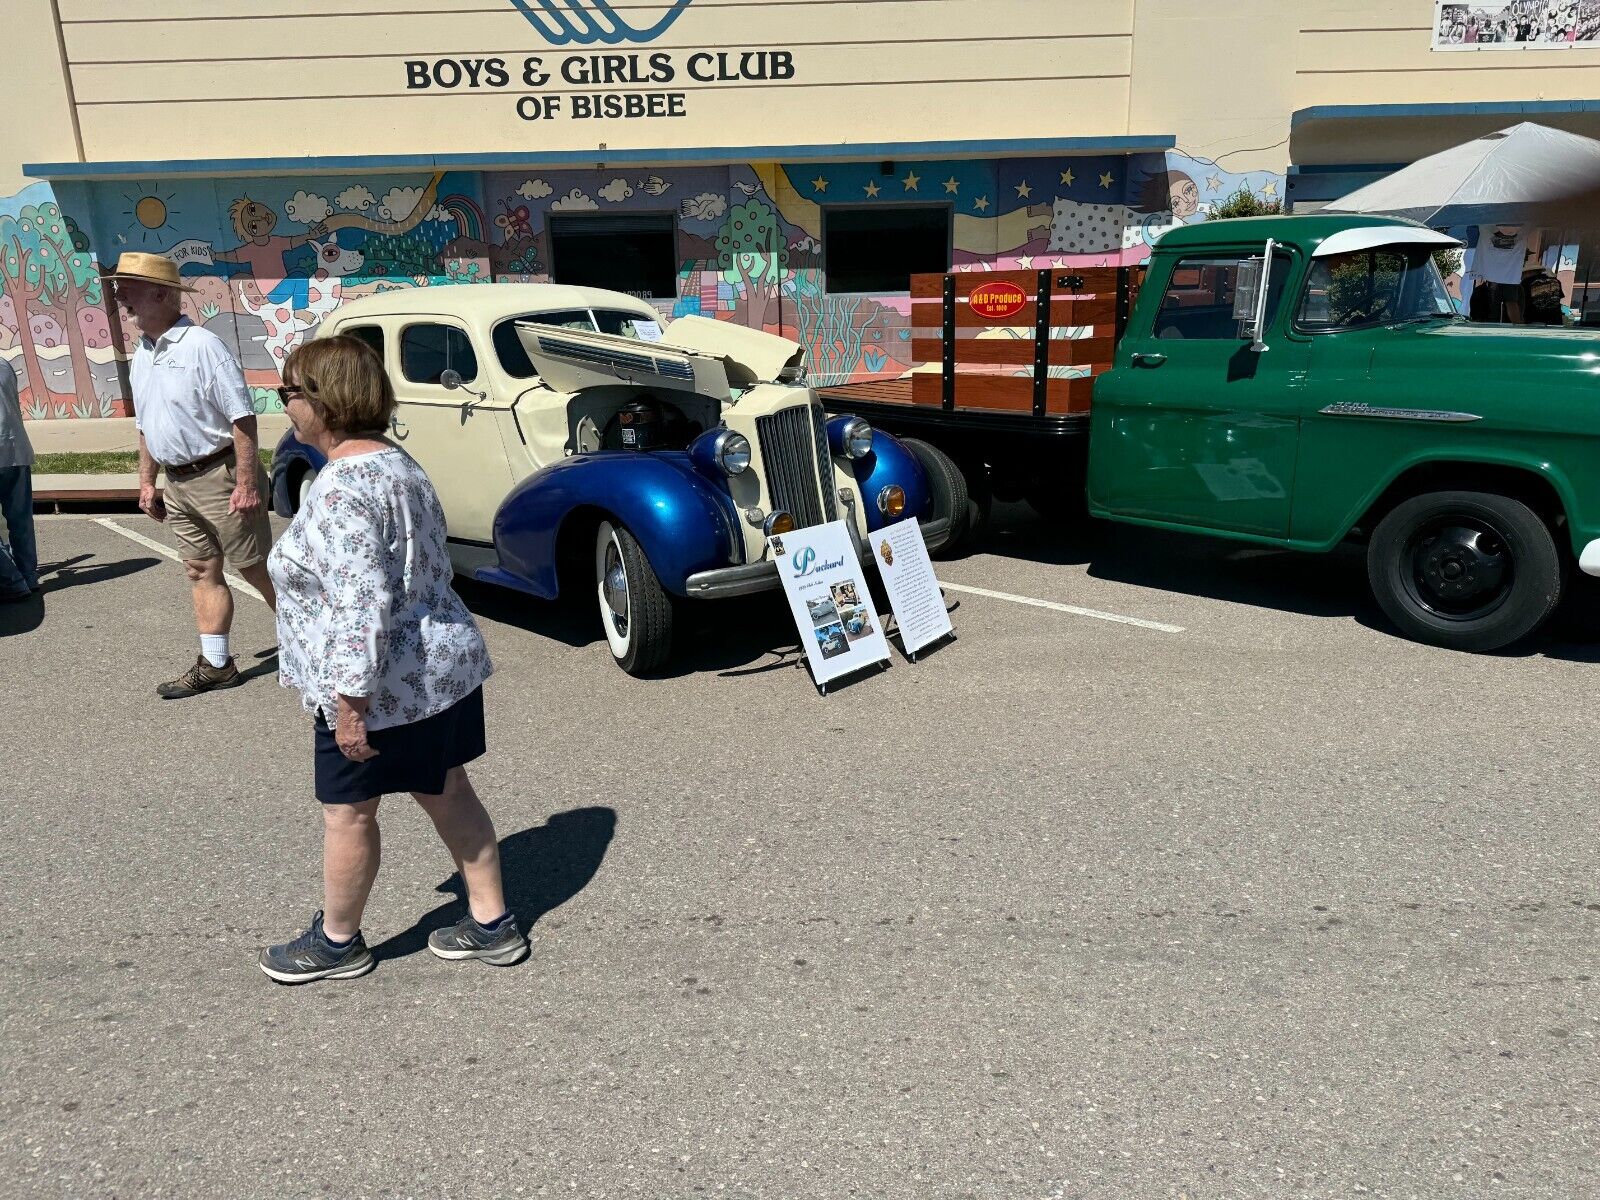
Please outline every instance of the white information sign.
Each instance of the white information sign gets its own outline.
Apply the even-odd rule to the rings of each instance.
[[[653,343],[658,343],[662,341],[663,335],[662,325],[657,321],[634,319],[633,324],[636,336],[640,340]]]
[[[852,535],[845,523],[840,521],[768,538],[816,684],[822,689],[830,681],[889,659],[890,654],[870,597]]]
[[[947,610],[917,519],[907,519],[873,533],[871,542],[899,630],[903,648],[908,656],[914,657],[918,650],[954,632]]]

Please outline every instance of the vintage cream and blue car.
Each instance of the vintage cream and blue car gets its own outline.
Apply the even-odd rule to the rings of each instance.
[[[743,595],[779,586],[766,536],[842,519],[863,539],[892,521],[918,516],[931,549],[947,538],[951,513],[931,511],[941,491],[929,483],[956,468],[933,447],[898,442],[850,416],[828,420],[804,379],[802,348],[789,340],[724,322],[685,316],[662,330],[653,307],[625,294],[572,286],[499,284],[390,291],[348,303],[325,320],[316,336],[349,335],[371,344],[383,358],[399,402],[390,435],[428,471],[444,505],[457,572],[547,599],[592,588],[611,653],[628,673],[643,674],[662,664],[670,652],[675,608],[685,600]],[[273,465],[273,508],[288,517],[303,503],[323,459],[290,433],[278,444]]]

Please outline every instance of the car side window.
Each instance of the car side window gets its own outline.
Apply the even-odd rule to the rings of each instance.
[[[1246,323],[1235,318],[1234,308],[1239,262],[1243,255],[1232,255],[1182,258],[1174,267],[1161,300],[1154,324],[1153,337],[1165,339],[1242,340],[1246,335]],[[1272,274],[1269,284],[1267,324],[1270,328],[1276,315],[1291,268],[1291,261],[1285,256],[1274,255]]]
[[[338,331],[341,336],[351,337],[368,345],[375,351],[381,361],[385,361],[385,338],[383,329],[379,326],[352,326],[343,328]]]
[[[451,369],[457,371],[464,382],[474,382],[478,373],[477,359],[470,340],[465,332],[453,326],[431,323],[406,326],[401,336],[401,373],[408,382],[438,385],[444,370]]]

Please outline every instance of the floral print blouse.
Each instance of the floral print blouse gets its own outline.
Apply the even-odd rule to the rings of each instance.
[[[378,729],[413,723],[441,712],[479,687],[494,669],[475,621],[453,589],[444,514],[432,484],[420,466],[400,449],[392,448],[330,461],[318,475],[304,504],[269,556],[268,568],[278,595],[277,625],[280,650],[280,684],[300,690],[304,709],[335,723],[337,694],[369,698],[366,727]]]

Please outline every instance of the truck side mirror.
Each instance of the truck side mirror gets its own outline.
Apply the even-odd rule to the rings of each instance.
[[[1270,290],[1273,255],[1276,244],[1273,239],[1267,239],[1262,257],[1240,260],[1236,265],[1236,284],[1233,309],[1233,318],[1244,323],[1246,335],[1251,339],[1251,352],[1262,353],[1270,349],[1262,338],[1267,317],[1266,308]]]

